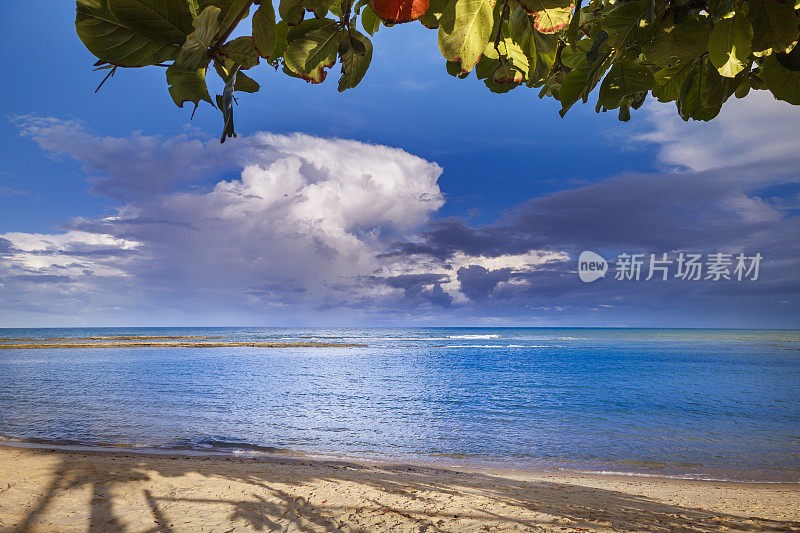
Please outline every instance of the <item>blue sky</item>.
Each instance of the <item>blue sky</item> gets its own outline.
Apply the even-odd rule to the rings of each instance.
[[[220,115],[205,104],[189,122],[190,109],[176,109],[167,92],[162,68],[122,70],[96,94],[92,93],[104,73],[91,72],[93,58],[75,36],[71,2],[3,2],[0,15],[14,22],[3,35],[5,49],[26,51],[4,55],[6,78],[1,94],[0,225],[0,326],[143,324],[344,325],[619,325],[642,326],[797,327],[800,314],[798,247],[798,110],[762,94],[728,103],[719,119],[711,124],[683,124],[670,107],[649,103],[625,125],[612,114],[594,114],[593,105],[575,106],[563,121],[552,98],[539,101],[536,90],[521,89],[494,96],[477,79],[457,80],[447,75],[433,33],[414,23],[377,32],[372,68],[357,90],[336,92],[337,66],[325,84],[312,86],[262,65],[253,71],[263,90],[239,98],[236,141],[218,147]],[[617,253],[738,252],[766,254],[761,280],[754,282],[600,282],[582,285],[575,275],[577,252],[591,248],[612,259]]]

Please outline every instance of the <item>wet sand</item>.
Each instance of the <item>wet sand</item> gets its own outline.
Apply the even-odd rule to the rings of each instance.
[[[800,531],[800,484],[733,483],[603,475],[489,470],[464,470],[393,464],[374,464],[349,461],[218,456],[172,456],[111,452],[63,451],[0,447],[0,531],[134,531],[138,532],[207,531],[400,531],[404,532],[469,531]]]

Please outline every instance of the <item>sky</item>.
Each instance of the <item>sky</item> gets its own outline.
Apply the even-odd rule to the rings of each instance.
[[[436,46],[436,34],[414,23],[381,29],[375,36],[372,66],[359,87],[341,94],[336,91],[337,66],[323,85],[310,85],[261,65],[250,72],[262,86],[260,93],[239,96],[236,138],[220,145],[221,117],[205,103],[194,114],[171,103],[162,68],[121,70],[95,95],[104,72],[91,72],[94,59],[75,36],[72,2],[33,1],[0,3],[0,16],[12,21],[0,37],[6,53],[0,96],[0,327],[182,325],[313,326],[572,326],[800,328],[800,150],[800,110],[760,92],[726,103],[720,116],[710,123],[683,123],[671,105],[649,102],[625,124],[612,113],[595,114],[593,104],[577,105],[561,120],[558,103],[524,87],[503,95],[492,94],[473,76],[462,81],[449,76]],[[731,254],[730,279],[683,279],[675,276],[679,254]],[[588,249],[608,260],[608,274],[588,284],[578,277],[578,256]],[[644,254],[641,279],[615,280],[619,254]],[[757,279],[736,279],[733,266],[739,253],[746,259],[761,254]],[[650,253],[672,262],[667,278],[647,279]],[[210,91],[221,92],[220,81],[210,78]]]

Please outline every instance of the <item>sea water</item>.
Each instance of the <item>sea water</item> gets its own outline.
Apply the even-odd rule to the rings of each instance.
[[[565,469],[737,480],[800,481],[800,330],[751,330],[486,328],[342,329],[205,328],[74,328],[66,329],[0,329],[0,338],[82,337],[120,335],[207,335],[232,340],[350,342],[369,346],[344,348],[181,348],[18,349],[0,350],[0,441],[79,446],[111,446],[175,452],[267,453],[513,469]]]

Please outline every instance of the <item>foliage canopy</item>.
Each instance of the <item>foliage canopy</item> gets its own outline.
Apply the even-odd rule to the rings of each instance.
[[[800,32],[800,0],[591,0],[522,0],[280,0],[277,12],[271,2],[255,0],[77,0],[76,31],[85,46],[98,58],[97,69],[109,69],[107,80],[119,67],[165,66],[168,90],[176,105],[205,101],[227,113],[222,97],[212,100],[206,85],[206,75],[211,66],[232,91],[257,92],[260,85],[245,73],[263,62],[287,75],[315,83],[324,82],[328,69],[340,63],[339,92],[356,87],[366,74],[374,51],[369,36],[407,16],[438,32],[438,44],[449,74],[466,79],[472,71],[492,92],[503,93],[524,85],[539,90],[539,97],[550,96],[560,101],[562,117],[579,99],[585,103],[598,85],[596,111],[616,110],[623,121],[651,95],[662,102],[674,101],[683,120],[711,120],[729,97],[744,98],[751,89],[771,91],[775,98],[800,105],[800,47],[796,46]],[[234,29],[252,12],[252,34],[228,40]],[[390,21],[379,18],[376,13],[393,13]]]

